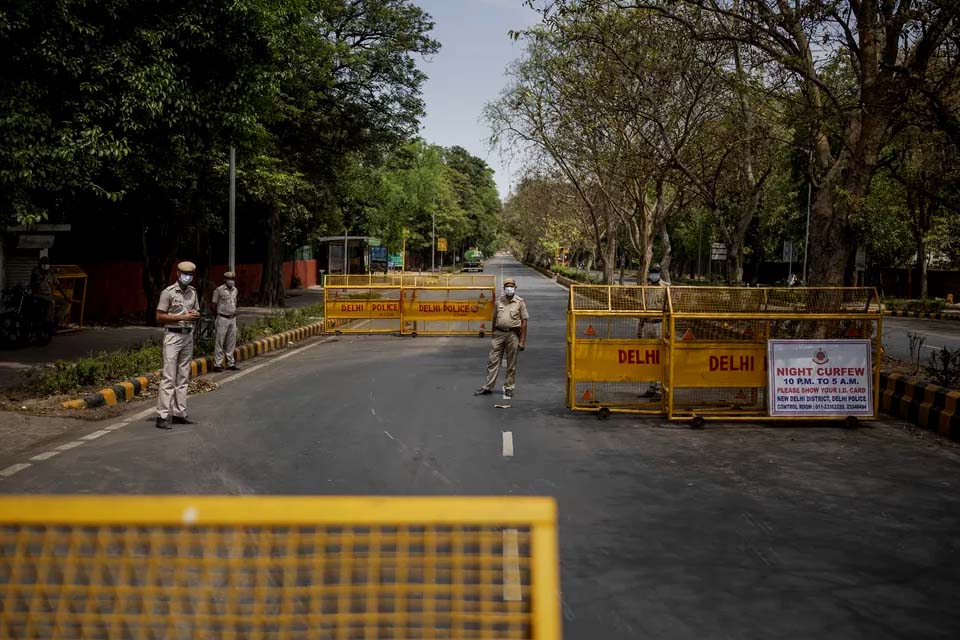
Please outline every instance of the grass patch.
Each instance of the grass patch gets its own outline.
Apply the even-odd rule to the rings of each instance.
[[[159,341],[151,341],[140,346],[109,352],[103,352],[73,361],[57,361],[52,366],[40,368],[37,379],[37,389],[48,395],[62,395],[92,388],[99,388],[136,376],[154,372],[162,368],[162,346]],[[249,342],[316,322],[323,312],[323,303],[297,309],[285,310],[240,327],[239,343]],[[198,337],[194,346],[194,358],[213,354],[214,341],[212,337]]]
[[[946,308],[946,302],[943,298],[923,299],[908,299],[886,298],[882,300],[888,310],[897,311],[904,311],[912,313],[940,313]]]
[[[158,342],[151,342],[140,346],[112,352],[103,352],[74,361],[58,361],[40,372],[38,384],[43,393],[50,395],[58,395],[77,391],[85,388],[104,385],[160,369],[162,364],[162,345]]]

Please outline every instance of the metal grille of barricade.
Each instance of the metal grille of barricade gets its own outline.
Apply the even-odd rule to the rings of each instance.
[[[767,340],[772,339],[871,339],[874,354],[874,379],[878,379],[881,312],[878,296],[873,288],[768,288],[671,287],[667,298],[673,332],[667,389],[669,418],[694,415],[754,419],[768,416]]]
[[[664,412],[659,382],[665,377],[666,347],[663,337],[669,326],[664,320],[665,287],[574,285],[570,289],[570,311],[568,315],[568,376],[567,403],[572,410],[642,413],[658,414]]]
[[[324,289],[325,331],[345,333],[388,333],[401,331],[400,290],[399,286],[379,285],[364,287],[333,286],[328,284]]]
[[[403,273],[402,278],[402,285],[408,287],[496,287],[496,279],[495,275],[476,274],[411,274]]]
[[[324,280],[324,285],[334,287],[363,287],[379,285],[399,285],[401,281],[401,275],[396,273],[380,274],[374,274],[369,274],[327,275]]]
[[[0,637],[42,639],[303,638],[346,639],[475,638],[558,639],[560,634],[554,501],[544,498],[428,498],[62,497],[0,497]]]
[[[492,320],[496,293],[493,287],[471,287],[452,285],[432,287],[403,287],[401,297],[402,333],[408,335],[485,335],[492,331]]]

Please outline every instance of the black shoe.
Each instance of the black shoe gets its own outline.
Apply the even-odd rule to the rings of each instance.
[[[166,430],[170,430],[173,428],[167,420],[158,417],[155,424],[156,428]]]
[[[239,367],[235,365],[232,365],[227,368],[231,371],[237,371],[241,369]]]
[[[218,372],[218,373],[223,371],[223,368],[219,366],[214,366],[212,369],[213,372]]]
[[[180,417],[176,416],[172,418],[172,422],[175,424],[189,425],[190,424],[197,424],[186,417]]]
[[[505,389],[503,391],[503,398],[506,399],[512,399],[513,397],[513,390],[509,390]]]
[[[483,387],[482,387],[474,392],[474,396],[487,395],[493,394],[491,390]]]

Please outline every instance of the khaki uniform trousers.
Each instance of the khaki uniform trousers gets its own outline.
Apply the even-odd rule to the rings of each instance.
[[[159,387],[157,412],[159,417],[166,420],[172,417],[187,417],[186,402],[194,341],[192,333],[178,333],[166,331],[164,336],[163,347],[163,364],[161,380]]]
[[[215,343],[214,366],[218,367],[222,367],[225,359],[228,367],[235,366],[235,353],[237,338],[237,328],[236,317],[230,318],[225,318],[218,315],[215,322]]]
[[[494,331],[487,367],[487,378],[483,388],[492,390],[496,383],[498,377],[502,359],[506,358],[506,379],[503,389],[512,392],[515,387],[515,377],[519,342],[519,338],[513,331]]]

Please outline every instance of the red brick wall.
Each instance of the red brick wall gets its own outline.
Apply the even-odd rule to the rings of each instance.
[[[84,318],[85,322],[107,322],[126,315],[142,313],[148,304],[142,286],[142,264],[138,262],[113,262],[107,263],[78,265],[89,275]],[[317,260],[284,262],[283,271],[284,286],[289,288],[294,275],[300,278],[303,288],[317,285]],[[241,264],[236,267],[236,281],[241,293],[241,299],[247,301],[259,290],[262,273],[262,264]],[[208,268],[205,275],[208,281],[208,292],[223,282],[223,274],[226,270],[226,265],[215,265]],[[170,284],[175,281],[177,271],[174,267],[169,279]]]

